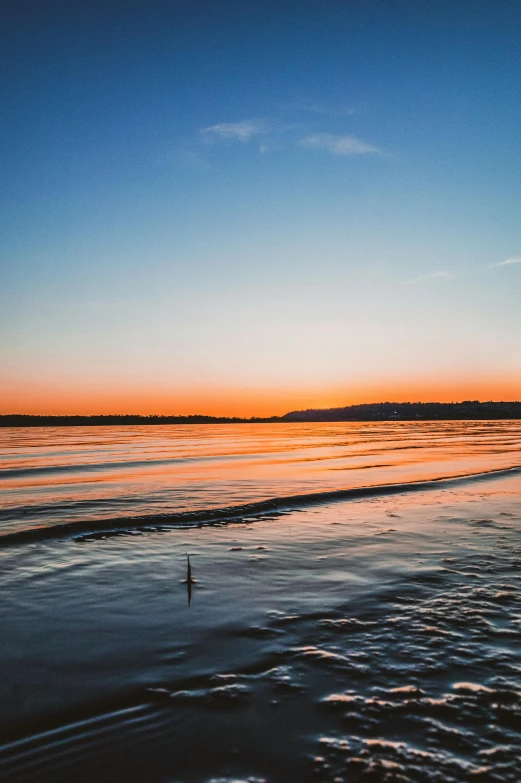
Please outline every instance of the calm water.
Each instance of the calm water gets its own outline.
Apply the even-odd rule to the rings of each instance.
[[[203,512],[294,495],[458,476],[520,465],[521,421],[465,422],[291,424],[54,428],[0,430],[0,534],[75,522],[89,523],[95,520],[119,520],[123,526],[130,517],[171,516],[173,522],[182,513],[198,510]]]
[[[519,783],[521,776],[521,485],[520,422],[420,423],[20,430],[2,431],[2,536],[0,546],[0,780],[12,783],[57,783],[103,781],[146,783],[448,783]],[[172,524],[140,525],[134,520],[161,511]],[[213,509],[247,504],[252,512],[212,516]],[[351,490],[360,486],[374,488],[366,493],[324,495],[324,490]],[[263,500],[297,495],[301,500],[261,506]],[[189,552],[195,581],[189,590],[185,580]],[[87,519],[100,521],[96,534],[88,533]],[[52,529],[53,536],[12,534]],[[379,490],[390,482],[399,486],[392,495]],[[452,476],[468,476],[458,481],[432,481]],[[185,514],[201,510],[199,523]],[[309,492],[321,501],[308,505]]]

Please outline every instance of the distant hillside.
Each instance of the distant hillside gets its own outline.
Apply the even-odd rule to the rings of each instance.
[[[300,422],[407,420],[460,420],[521,419],[521,402],[491,402],[465,401],[460,403],[396,403],[390,402],[355,405],[337,408],[321,409],[312,409],[291,412],[279,417],[262,418],[216,417],[201,415],[175,416],[107,415],[81,416],[43,416],[19,414],[0,415],[0,427],[76,426],[198,424]]]
[[[355,405],[338,408],[320,409],[312,409],[291,412],[281,417],[282,421],[292,422],[333,421],[367,421],[390,420],[416,420],[515,419],[521,418],[521,402],[491,402],[466,401],[459,403],[440,403],[436,402],[424,403],[396,403],[390,402]]]

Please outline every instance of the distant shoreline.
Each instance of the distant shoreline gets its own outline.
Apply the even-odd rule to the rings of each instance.
[[[498,420],[521,419],[521,401],[497,402],[464,401],[459,403],[441,403],[437,402],[421,403],[394,403],[390,402],[354,405],[339,408],[313,409],[290,412],[281,416],[244,418],[240,417],[219,417],[200,415],[172,416],[119,414],[107,415],[52,415],[6,414],[0,415],[0,427],[113,426],[160,425],[264,423],[350,422],[465,420]]]

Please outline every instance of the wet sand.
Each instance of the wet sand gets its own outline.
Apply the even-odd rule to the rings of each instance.
[[[521,781],[521,604],[519,560],[521,552],[521,479],[515,475],[427,491],[347,500],[205,527],[31,543],[0,549],[1,578],[1,778],[6,781],[128,781],[206,783],[210,781],[328,781]],[[190,553],[193,576],[190,605],[186,582],[186,553]]]

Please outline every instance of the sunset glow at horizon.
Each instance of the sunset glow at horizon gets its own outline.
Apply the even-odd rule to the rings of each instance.
[[[472,382],[461,379],[445,386],[434,380],[430,383],[409,379],[401,385],[323,389],[223,389],[186,389],[175,392],[165,389],[146,390],[133,388],[119,389],[82,389],[70,386],[43,388],[39,385],[37,394],[30,386],[17,389],[2,395],[2,414],[23,413],[33,415],[167,415],[175,416],[200,415],[250,418],[279,416],[294,410],[341,407],[367,403],[390,402],[460,402],[464,400],[497,401],[519,401],[517,379],[504,378],[493,381],[482,379]]]
[[[521,291],[520,150],[521,12],[518,3],[446,1],[435,3],[328,2],[165,2],[79,2],[10,4],[2,34],[4,123],[0,131],[4,192],[0,240],[0,413],[272,416],[293,410],[392,401],[521,400]]]

